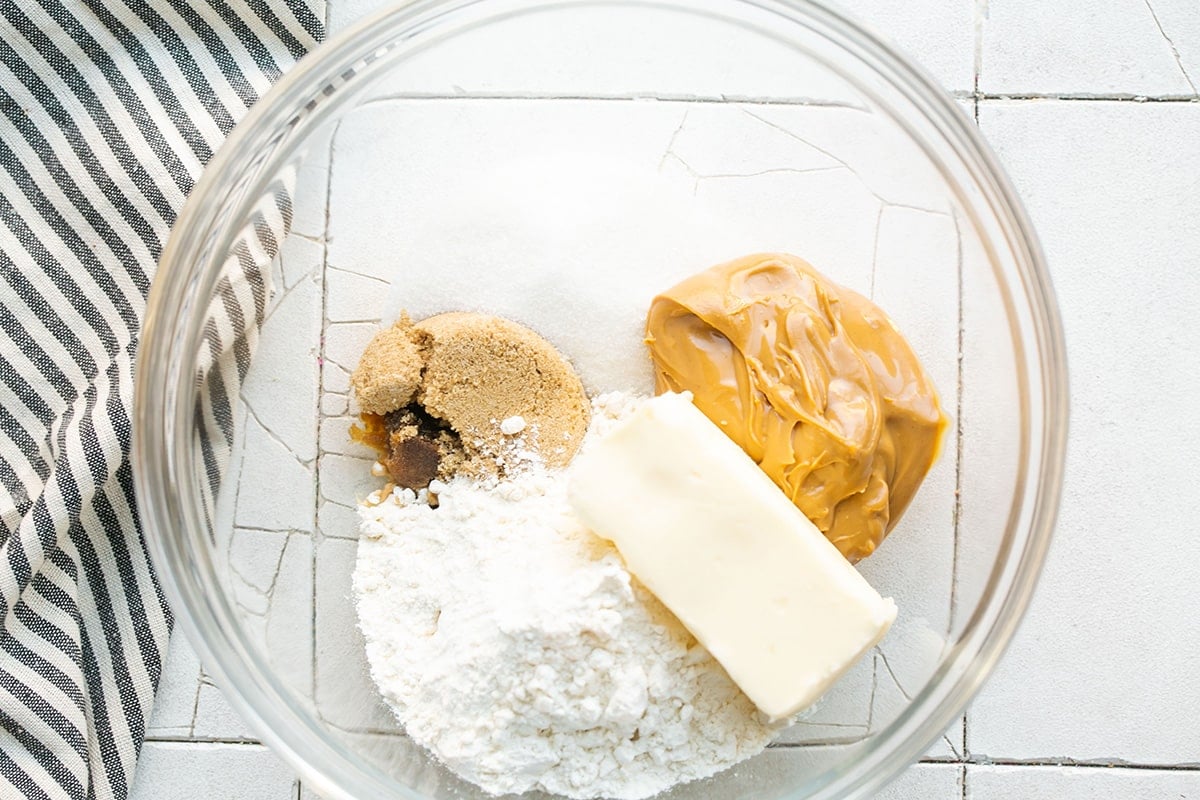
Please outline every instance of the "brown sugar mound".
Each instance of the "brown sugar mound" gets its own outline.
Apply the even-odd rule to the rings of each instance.
[[[506,319],[477,313],[452,312],[433,316],[413,326],[416,333],[426,335],[425,368],[416,398],[429,414],[448,423],[460,436],[471,460],[493,460],[502,449],[505,438],[498,427],[500,422],[515,415],[525,419],[528,441],[550,467],[566,466],[580,445],[590,420],[590,406],[581,381],[567,360],[547,341],[528,328]]]
[[[366,347],[351,377],[351,384],[363,413],[382,415],[410,404],[419,389],[424,360],[423,353],[424,336],[417,332],[407,315],[402,315],[395,325],[379,332]]]
[[[590,406],[582,383],[567,360],[540,335],[514,322],[485,314],[455,312],[438,315],[414,325],[405,314],[395,325],[378,333],[365,349],[350,380],[362,412],[363,428],[351,428],[351,437],[380,451],[381,462],[395,485],[413,489],[425,488],[433,478],[447,479],[454,474],[500,474],[517,447],[535,451],[549,467],[565,466],[578,450],[590,421]],[[502,433],[499,423],[512,417],[522,417],[524,433],[518,441]]]

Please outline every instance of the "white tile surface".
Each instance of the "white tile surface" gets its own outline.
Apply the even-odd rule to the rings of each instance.
[[[318,545],[316,552],[316,671],[315,678],[317,710],[322,719],[342,730],[397,730],[397,724],[370,680],[365,655],[365,646],[358,631],[350,581],[356,552],[356,541],[327,539]]]
[[[1061,0],[1053,3],[1036,0],[992,0],[982,5],[985,9],[980,87],[985,93],[1057,93],[1080,94],[1115,93],[1134,95],[1195,95],[1200,82],[1200,18],[1194,0],[1127,0],[1123,2],[1095,2],[1091,0]]]
[[[147,742],[142,749],[134,782],[129,796],[130,800],[273,800],[293,800],[298,793],[297,782],[290,770],[268,749],[260,745],[203,744],[164,742]]]
[[[147,729],[147,737],[188,737],[193,731],[196,700],[201,669],[199,660],[186,636],[177,630],[172,636],[156,695],[151,719]]]
[[[923,764],[914,765],[904,772],[890,785],[876,795],[874,800],[962,800],[962,766],[946,764]]]
[[[915,57],[949,90],[968,91],[973,88],[975,41],[974,30],[975,4],[966,0],[928,0],[916,3],[898,3],[875,0],[840,0],[837,4],[848,14],[868,25]],[[330,33],[338,31],[364,15],[389,5],[387,0],[337,0],[329,3]]]
[[[976,3],[969,0],[923,0],[919,2],[890,2],[886,0],[835,0],[845,11],[900,47],[905,53],[916,59],[949,91],[973,91],[974,76]]]
[[[743,24],[731,27],[712,14],[675,12],[652,4],[576,4],[569,9],[546,4],[534,11],[522,10],[493,18],[486,31],[465,27],[451,40],[434,42],[406,58],[406,68],[372,90],[377,96],[430,95],[455,96],[536,95],[735,98],[770,98],[778,100],[856,103],[855,96],[848,83],[813,60],[795,58],[795,45],[813,46],[812,39],[794,40],[775,15],[744,5],[736,10]],[[357,12],[386,3],[355,3]],[[344,15],[335,13],[340,24]]]
[[[220,689],[213,683],[211,678],[205,677],[199,685],[195,723],[193,733],[195,739],[240,740],[257,740],[257,736],[231,706]]]
[[[1153,763],[1200,761],[1200,688],[1193,669],[1200,658],[1200,637],[1191,621],[1200,616],[1196,566],[1200,561],[1200,540],[1195,535],[1193,462],[1200,435],[1194,366],[1200,340],[1195,314],[1200,289],[1200,105],[1073,103],[986,103],[981,110],[981,125],[1005,162],[1040,231],[1053,272],[1065,322],[1071,375],[1072,413],[1066,481],[1056,538],[1033,606],[1008,655],[972,707],[968,721],[970,752],[1005,758],[1111,758]]]
[[[968,800],[1009,800],[1014,797],[1023,800],[1083,800],[1093,798],[1131,799],[1136,798],[1161,798],[1165,800],[1195,800],[1200,797],[1200,771],[1143,770],[1118,767],[1100,767],[1078,768],[1047,766],[1002,766],[972,765],[967,767]]]
[[[389,0],[333,0],[333,2],[327,2],[327,31],[329,35],[335,34],[366,15],[384,7],[389,4]]]

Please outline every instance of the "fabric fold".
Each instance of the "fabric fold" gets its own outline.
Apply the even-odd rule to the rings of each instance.
[[[323,37],[324,0],[233,2],[119,0],[0,2],[0,797],[125,799],[148,721],[171,627],[171,614],[150,564],[137,515],[129,456],[134,361],[145,298],[170,226],[208,159],[258,96]],[[279,241],[287,221],[280,216],[267,239]]]

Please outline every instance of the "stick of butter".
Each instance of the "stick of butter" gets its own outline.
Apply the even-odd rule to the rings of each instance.
[[[569,481],[569,499],[581,522],[616,545],[631,572],[668,607],[717,660],[755,705],[775,722],[809,707],[885,634],[897,614],[893,600],[882,598],[841,554],[734,442],[691,403],[690,393],[661,395],[648,401],[611,432],[576,458]]]

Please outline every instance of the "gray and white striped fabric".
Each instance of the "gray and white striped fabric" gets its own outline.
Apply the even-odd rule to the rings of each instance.
[[[141,539],[128,460],[133,367],[145,296],[171,223],[207,160],[258,95],[323,36],[324,0],[0,0],[0,798],[126,798],[163,660],[172,619]]]

